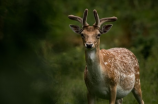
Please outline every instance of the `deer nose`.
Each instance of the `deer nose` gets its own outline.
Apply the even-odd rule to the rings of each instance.
[[[85,45],[87,48],[92,48],[93,44],[89,43]]]

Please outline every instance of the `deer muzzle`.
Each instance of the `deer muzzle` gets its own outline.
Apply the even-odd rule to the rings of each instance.
[[[90,43],[86,43],[85,46],[85,47],[89,49],[93,48],[94,44]]]

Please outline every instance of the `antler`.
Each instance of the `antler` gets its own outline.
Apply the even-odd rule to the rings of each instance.
[[[100,27],[100,21],[99,16],[96,10],[94,8],[93,12],[96,22],[95,21],[94,26]]]
[[[96,10],[94,9],[93,11],[95,19],[96,22],[92,25],[99,27],[105,22],[112,22],[117,20],[117,17],[110,17],[99,19],[99,16]]]
[[[87,21],[88,9],[85,9],[83,16],[83,26],[88,26],[89,24],[88,25]]]
[[[83,28],[85,26],[89,26],[89,24],[87,22],[88,9],[85,9],[83,16],[83,19],[80,17],[72,15],[68,15],[68,18],[74,20],[78,21],[78,22],[82,23]]]

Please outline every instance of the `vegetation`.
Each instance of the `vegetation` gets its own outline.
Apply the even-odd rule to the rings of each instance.
[[[158,92],[158,41],[157,42],[158,36],[158,2],[153,0],[135,0],[131,1],[117,0],[100,0],[96,2],[96,0],[80,0],[76,1],[72,0],[45,0],[41,1],[33,0],[1,0],[0,3],[0,99],[0,103],[3,104],[87,104],[86,95],[86,88],[83,79],[83,72],[85,67],[84,50],[82,46],[82,42],[79,35],[77,35],[71,31],[68,25],[71,24],[80,24],[74,21],[68,19],[67,15],[72,14],[82,16],[83,11],[87,8],[89,9],[88,23],[93,24],[94,20],[92,10],[96,9],[101,17],[106,17],[115,16],[119,18],[114,24],[113,28],[106,34],[102,35],[101,40],[101,48],[108,49],[114,47],[124,47],[129,49],[137,56],[140,65],[141,79],[141,83],[144,102],[147,104],[158,104],[158,98],[157,100]],[[136,101],[132,94],[130,94],[124,98],[124,104],[136,104]],[[104,104],[109,102],[99,98],[95,101],[99,104]]]

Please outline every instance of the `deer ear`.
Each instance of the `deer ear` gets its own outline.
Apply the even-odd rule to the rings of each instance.
[[[75,25],[69,25],[70,27],[73,31],[74,32],[78,34],[80,34],[80,27]]]
[[[113,25],[111,24],[107,25],[102,26],[101,31],[100,29],[102,35],[103,34],[104,34],[108,32]]]

